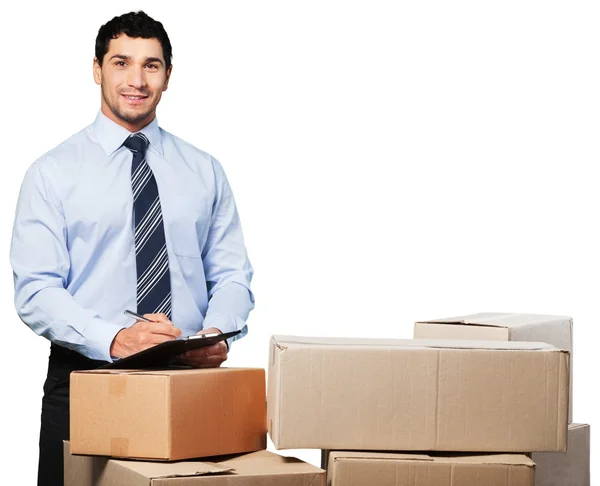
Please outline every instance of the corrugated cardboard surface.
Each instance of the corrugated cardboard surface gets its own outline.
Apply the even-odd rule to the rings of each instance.
[[[568,432],[568,447],[567,452],[549,453],[532,453],[532,458],[536,464],[536,486],[590,486],[590,426],[586,424],[570,424]]]
[[[535,451],[565,451],[566,445],[569,372],[569,355],[545,343],[487,341],[374,340],[274,336],[271,342],[268,399],[268,422],[271,439],[277,449],[297,448],[368,450],[421,450],[510,452]]]
[[[513,454],[491,455],[467,455],[451,456],[401,453],[393,454],[331,451],[327,475],[327,486],[403,486],[407,485],[414,486],[534,486],[535,471],[533,461],[524,455]]]
[[[417,322],[414,326],[414,338],[453,339],[465,339],[543,342],[553,345],[557,348],[566,350],[571,353],[570,363],[571,367],[570,376],[569,423],[572,423],[573,397],[573,378],[572,333],[573,323],[572,318],[565,316],[559,316],[517,313],[481,313],[477,314]]]
[[[71,374],[70,400],[70,435],[72,451],[77,454],[91,454],[117,457],[174,460],[254,451],[266,448],[266,406],[265,371],[261,369],[216,368],[212,369],[149,371],[98,370],[75,372]]]
[[[197,461],[186,461],[169,463],[111,459],[99,456],[71,455],[69,442],[65,440],[64,451],[65,475],[65,486],[224,486],[325,486],[325,471],[294,458],[283,457],[266,451],[262,451],[239,455],[208,458],[207,462]]]

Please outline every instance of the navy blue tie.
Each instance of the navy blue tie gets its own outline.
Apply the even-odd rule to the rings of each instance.
[[[150,313],[165,313],[170,320],[172,309],[169,264],[159,194],[155,178],[146,160],[146,152],[149,142],[145,135],[141,133],[134,133],[123,143],[133,154],[131,173],[131,180],[133,199],[133,214],[135,225],[135,243],[137,278],[137,312],[141,314]]]

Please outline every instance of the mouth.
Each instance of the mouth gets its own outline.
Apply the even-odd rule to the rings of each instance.
[[[147,95],[131,95],[121,94],[122,97],[128,104],[133,105],[138,105],[143,103],[148,97]]]

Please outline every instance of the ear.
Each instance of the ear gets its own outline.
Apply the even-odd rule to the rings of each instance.
[[[97,57],[94,57],[93,64],[93,72],[94,80],[97,85],[101,85],[102,79],[102,69],[99,64],[98,61]]]
[[[163,92],[167,90],[173,66],[172,64],[171,64],[166,73],[166,79],[162,90]]]

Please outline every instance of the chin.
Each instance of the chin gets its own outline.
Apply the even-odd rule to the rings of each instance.
[[[145,110],[144,112],[140,112],[129,110],[124,110],[120,112],[119,116],[125,121],[133,124],[138,123],[144,120],[151,114],[152,110]]]

